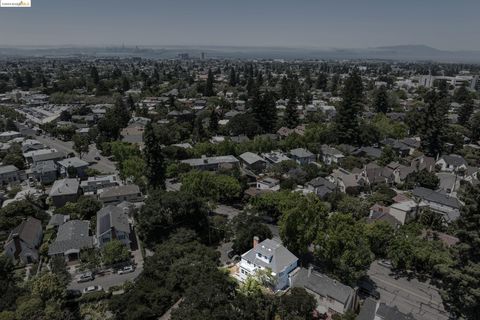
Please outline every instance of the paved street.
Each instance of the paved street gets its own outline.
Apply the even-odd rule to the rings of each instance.
[[[437,288],[427,282],[421,282],[416,279],[409,280],[405,278],[400,278],[396,279],[390,275],[390,269],[379,265],[374,261],[368,273],[372,281],[376,283],[378,292],[380,293],[380,301],[392,306],[397,306],[400,311],[406,313],[412,313],[416,320],[445,320],[449,319],[448,315],[443,306],[442,301]]]

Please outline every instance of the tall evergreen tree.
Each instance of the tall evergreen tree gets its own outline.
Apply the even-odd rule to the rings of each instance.
[[[205,96],[208,97],[214,96],[214,91],[213,87],[214,83],[214,77],[212,72],[211,69],[209,69],[206,83],[205,90]]]
[[[362,110],[363,90],[363,86],[361,77],[357,70],[355,69],[346,80],[342,95],[343,100],[337,109],[337,112],[335,120],[337,137],[340,143],[357,144],[360,142],[358,138],[360,134],[359,121],[359,115]]]
[[[230,71],[229,82],[230,86],[236,86],[237,82],[237,78],[236,74],[235,69],[234,67],[231,67]]]
[[[386,87],[382,85],[376,90],[374,100],[373,106],[374,106],[376,112],[381,113],[385,113],[389,112],[390,107],[389,105],[387,88]]]
[[[468,103],[465,103],[459,108],[458,113],[458,123],[462,125],[464,125],[468,124],[470,119],[472,115],[474,110],[474,106],[472,104]]]
[[[216,133],[218,130],[218,115],[215,109],[216,108],[212,108],[210,115],[209,123],[209,127],[210,133]]]
[[[146,170],[146,174],[149,184],[153,189],[164,188],[165,184],[165,170],[164,157],[161,145],[163,141],[159,141],[154,128],[150,121],[145,127],[144,136],[144,142],[145,146],[143,151],[145,160]]]
[[[94,84],[97,86],[100,80],[97,68],[94,66],[92,66],[90,70],[90,75]]]
[[[315,88],[319,90],[326,91],[328,82],[328,78],[326,74],[322,72],[318,75],[315,85]]]
[[[456,234],[460,241],[454,248],[454,254],[455,262],[451,265],[442,265],[438,267],[439,271],[442,276],[442,297],[445,304],[451,312],[461,319],[478,319],[480,312],[480,278],[480,252],[478,248],[480,241],[480,186],[473,187],[468,186],[466,190],[464,198],[465,206],[462,207],[460,219],[458,221],[458,232]]]
[[[274,98],[273,94],[269,91],[265,92],[262,96],[257,89],[251,101],[251,109],[254,116],[257,122],[261,127],[263,132],[272,133],[276,125],[277,117],[276,107]]]
[[[296,127],[298,125],[299,121],[297,110],[297,103],[296,98],[297,97],[292,94],[291,94],[285,110],[284,118],[284,122],[285,126],[292,129]]]
[[[442,92],[438,93],[431,89],[426,95],[424,99],[425,101],[425,108],[417,115],[420,119],[420,128],[419,128],[423,150],[429,155],[435,157],[441,153],[444,147],[444,143],[446,142],[446,129],[448,125],[448,120],[446,116],[448,113],[448,106],[446,98],[442,98]]]

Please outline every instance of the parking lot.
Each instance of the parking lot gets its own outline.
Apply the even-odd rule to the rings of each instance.
[[[392,275],[390,269],[380,265],[376,262],[373,262],[368,272],[369,277],[377,285],[377,290],[380,294],[380,301],[392,306],[397,306],[400,311],[404,313],[410,313],[418,320],[447,320],[449,317],[443,306],[442,300],[437,288],[427,282],[421,282],[416,279],[407,279],[402,277],[397,279]]]

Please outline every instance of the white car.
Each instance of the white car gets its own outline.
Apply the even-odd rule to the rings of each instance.
[[[134,272],[135,268],[131,265],[129,266],[127,266],[119,270],[118,273],[120,275],[129,273]]]
[[[90,286],[88,287],[84,289],[83,288],[83,292],[84,294],[94,292],[101,291],[104,289],[100,286]]]

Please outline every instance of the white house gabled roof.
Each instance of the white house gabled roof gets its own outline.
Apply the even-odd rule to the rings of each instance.
[[[299,259],[294,255],[286,248],[282,245],[276,241],[271,239],[266,239],[259,243],[253,248],[242,255],[242,258],[254,264],[262,267],[271,269],[274,273],[278,274],[297,261]],[[270,262],[266,262],[265,260],[258,257],[258,254],[268,258]]]

